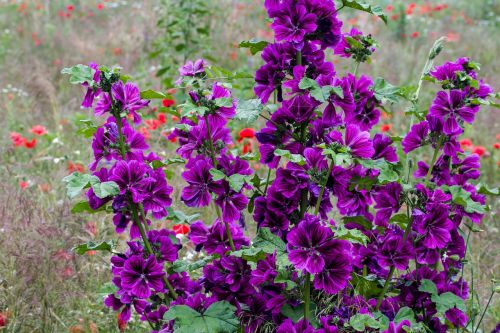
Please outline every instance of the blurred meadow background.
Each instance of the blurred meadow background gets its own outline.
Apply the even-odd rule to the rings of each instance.
[[[182,91],[171,91],[177,76],[177,69],[185,60],[203,57],[211,64],[230,71],[253,73],[261,63],[260,56],[238,47],[240,40],[273,40],[273,35],[265,19],[262,0],[156,0],[146,1],[42,0],[22,1],[0,0],[0,265],[0,332],[142,332],[145,328],[135,319],[125,328],[101,302],[109,287],[109,258],[103,254],[90,252],[83,256],[75,255],[71,250],[74,245],[92,240],[114,239],[114,227],[106,214],[71,214],[74,202],[67,197],[61,179],[73,171],[88,171],[86,164],[90,161],[90,137],[96,121],[91,112],[80,108],[84,90],[73,86],[60,73],[62,68],[92,62],[109,66],[120,65],[140,87],[170,92],[176,97],[173,101],[154,101],[143,115],[145,120],[141,128],[153,149],[167,157],[174,156],[177,145],[165,138],[177,120],[168,114],[158,115],[162,107],[173,107],[182,101]],[[446,36],[448,41],[435,64],[465,56],[481,64],[481,75],[495,90],[499,91],[500,1],[492,0],[395,1],[377,0],[389,18],[387,26],[377,18],[352,10],[341,10],[345,32],[354,27],[372,35],[380,43],[369,64],[363,64],[358,72],[383,77],[393,85],[416,86],[432,43],[439,37]],[[489,196],[490,210],[476,232],[470,233],[468,259],[463,271],[473,286],[469,303],[471,311],[483,311],[494,284],[491,280],[500,277],[499,200]],[[481,155],[482,175],[480,182],[492,188],[500,184],[500,118],[497,109],[484,107],[474,127],[467,130],[463,148]],[[403,113],[408,106],[400,102],[391,106],[379,130],[395,136],[405,132],[410,122]],[[500,320],[500,300],[495,295],[482,323],[481,332],[491,332]],[[252,97],[253,79],[234,80],[233,86],[236,98]],[[257,151],[256,143],[250,140],[238,142],[238,132],[248,124],[234,127],[235,149]],[[438,87],[424,82],[420,106],[426,108]],[[343,75],[353,65],[345,60],[334,59],[338,75]],[[178,189],[181,181],[179,168],[172,168],[169,183]],[[173,206],[191,213],[183,207],[176,192]],[[170,227],[172,221],[158,221]],[[204,217],[210,212],[199,212]]]

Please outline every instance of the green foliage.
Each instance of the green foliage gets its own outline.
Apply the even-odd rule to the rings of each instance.
[[[144,99],[164,99],[169,97],[169,96],[161,92],[156,91],[149,89],[148,90],[142,91],[140,93],[141,98]]]
[[[183,212],[179,210],[175,210],[171,207],[167,207],[168,217],[173,223],[177,224],[188,223],[188,224],[192,222],[192,221],[200,216],[200,214],[198,214],[188,215]]]
[[[356,314],[351,317],[349,321],[349,326],[350,326],[355,330],[359,332],[364,332],[368,329],[366,328],[380,329],[382,328],[381,323],[376,319],[368,314]]]
[[[106,206],[104,205],[97,209],[98,210],[93,210],[90,206],[88,201],[84,200],[77,203],[72,207],[71,212],[72,214],[83,213],[95,213],[106,210]]]
[[[260,114],[263,110],[264,107],[259,99],[251,99],[247,100],[239,101],[236,108],[236,112],[235,119],[241,120],[247,123],[254,123],[257,119]]]
[[[302,155],[298,154],[294,154],[287,150],[277,149],[274,151],[274,155],[287,158],[288,160],[299,165],[305,165],[306,161],[304,157]]]
[[[378,181],[383,184],[390,182],[394,182],[398,180],[400,176],[402,167],[401,164],[395,164],[387,162],[384,159],[372,160],[357,159],[358,163],[362,165],[363,167],[373,169],[379,170],[381,172],[378,176]]]
[[[443,189],[448,191],[452,196],[452,201],[456,204],[464,207],[465,211],[469,213],[478,213],[483,214],[486,212],[485,207],[478,202],[474,201],[471,197],[471,194],[460,186],[458,184],[454,186],[450,186]]]
[[[377,77],[374,82],[373,90],[375,98],[383,104],[390,103],[396,103],[400,97],[404,97],[407,95],[401,89],[401,88],[393,85],[389,83],[383,78]]]
[[[75,246],[72,250],[79,255],[82,255],[89,251],[103,251],[112,252],[115,246],[115,245],[113,241],[102,241],[97,243],[92,241],[86,243]]]
[[[191,333],[195,332],[200,333],[212,333],[216,332],[221,333],[232,333],[236,332],[239,326],[239,321],[235,315],[236,308],[226,301],[221,301],[214,303],[205,311],[201,313],[185,305],[177,305],[173,306],[165,313],[164,318],[166,320],[175,320],[174,329],[174,333]]]
[[[175,272],[179,273],[182,272],[191,272],[203,267],[214,260],[214,256],[208,256],[193,262],[191,261],[180,260],[176,260],[172,265],[171,269]]]
[[[347,7],[351,8],[370,13],[378,17],[384,21],[387,25],[387,17],[384,13],[381,7],[377,5],[373,5],[362,2],[355,0],[341,0],[341,7]]]
[[[309,90],[311,96],[321,103],[326,102],[329,98],[331,94],[335,94],[342,98],[344,97],[342,88],[339,86],[331,86],[329,85],[321,87],[319,85],[316,81],[308,77],[304,77],[299,83],[299,88],[302,89]]]
[[[86,82],[87,83],[91,86],[93,83],[93,69],[88,66],[80,64],[77,65],[72,67],[62,69],[60,73],[65,74],[71,75],[69,80],[71,84],[81,84]]]
[[[250,51],[252,55],[254,55],[263,50],[269,43],[270,42],[264,41],[248,40],[250,41],[244,41],[240,42],[238,46],[241,48],[248,48]]]

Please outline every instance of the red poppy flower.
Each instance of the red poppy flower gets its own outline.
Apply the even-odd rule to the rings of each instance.
[[[66,7],[69,12],[73,11],[74,10],[74,6],[73,5],[69,5]]]
[[[488,153],[485,147],[481,146],[476,146],[472,149],[472,153],[474,153],[480,156],[481,157],[486,154]]]
[[[188,225],[182,224],[175,224],[177,225],[173,225],[173,231],[177,234],[181,234],[185,235],[189,233],[190,229]]]
[[[17,147],[23,145],[25,140],[20,133],[15,132],[11,132],[10,135],[11,142]]]
[[[380,128],[381,132],[387,132],[391,130],[392,128],[392,124],[382,124]]]
[[[255,137],[255,133],[254,129],[250,128],[243,128],[239,133],[239,138],[241,139],[245,138],[249,138],[250,139]]]
[[[151,135],[149,130],[145,127],[139,127],[138,129],[139,133],[143,135],[146,140],[147,140],[151,139]]]
[[[31,128],[30,132],[34,134],[39,136],[47,134],[47,131],[45,127],[41,125],[35,125]]]
[[[162,113],[158,113],[157,116],[158,121],[162,124],[165,124],[166,122],[166,115]]]
[[[162,105],[165,107],[170,107],[174,105],[175,105],[175,101],[171,99],[163,99],[162,101]]]
[[[24,139],[24,146],[29,149],[32,149],[36,147],[36,139],[34,138],[30,141],[29,141],[26,139]]]
[[[496,142],[498,143],[494,143],[493,146],[494,149],[500,149],[500,142]]]
[[[179,117],[178,117],[174,115],[171,116],[172,121],[176,122],[179,121]]]
[[[97,5],[97,9],[99,10],[103,10],[104,8],[104,4],[100,3]]]
[[[19,184],[20,188],[24,190],[25,189],[29,186],[29,183],[26,181],[20,181]]]
[[[387,5],[386,10],[386,11],[390,12],[393,11],[394,7],[391,5]]]
[[[415,38],[419,37],[419,32],[417,31],[413,32],[412,32],[410,36],[411,38]]]
[[[144,121],[145,124],[149,130],[155,130],[162,124],[156,119],[148,119]]]
[[[467,138],[460,140],[459,142],[462,148],[469,148],[473,147],[473,144],[471,140]]]

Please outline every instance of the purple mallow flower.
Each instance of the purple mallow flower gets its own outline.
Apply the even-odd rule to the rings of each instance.
[[[290,262],[299,270],[304,270],[312,274],[320,273],[325,267],[325,262],[343,252],[345,247],[345,243],[338,240],[333,240],[333,232],[328,228],[321,225],[319,218],[306,214],[303,220],[295,227],[291,230],[287,236],[289,257]]]
[[[443,130],[445,134],[451,135],[462,132],[461,122],[473,123],[475,115],[479,109],[477,106],[468,105],[463,92],[459,90],[452,90],[448,93],[443,91],[439,91],[430,108],[429,113],[430,115],[439,116],[444,118],[444,126]]]
[[[157,263],[154,256],[150,256],[145,260],[142,256],[134,255],[129,258],[125,261],[121,275],[121,285],[123,289],[131,293],[139,298],[147,298],[151,296],[151,288],[157,292],[162,292],[164,288],[162,279],[165,275],[162,266]]]
[[[122,81],[117,81],[119,82],[114,83],[111,89],[112,93],[114,99],[121,104],[121,109],[133,115],[135,125],[141,123],[141,119],[137,112],[137,111],[145,107],[149,104],[149,101],[141,99],[140,94],[139,88],[135,84],[128,82],[124,84]]]
[[[275,16],[274,21],[271,25],[271,27],[275,32],[276,39],[279,41],[287,41],[299,44],[303,42],[306,34],[314,32],[317,27],[315,15],[308,12],[305,6],[301,4],[296,4],[291,0],[285,0],[280,11],[278,11]]]

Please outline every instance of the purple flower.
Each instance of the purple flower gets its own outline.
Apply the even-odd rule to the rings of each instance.
[[[221,186],[213,186],[213,192],[218,196],[215,201],[217,205],[221,208],[223,216],[223,221],[228,222],[232,222],[236,221],[240,219],[240,212],[244,210],[248,203],[248,198],[243,194],[239,192],[234,191],[229,185],[228,181],[223,181]]]
[[[256,269],[252,271],[252,276],[250,282],[253,286],[257,286],[265,283],[274,281],[274,279],[278,274],[276,267],[276,253],[267,256],[265,260],[260,260],[257,264]]]
[[[411,325],[410,321],[406,320],[404,320],[397,324],[393,322],[390,322],[389,325],[388,329],[382,332],[383,333],[404,333],[408,332],[407,329],[411,327]]]
[[[465,327],[468,321],[468,318],[466,314],[460,310],[456,308],[452,308],[445,312],[446,319],[450,321],[455,327]]]
[[[112,85],[112,94],[115,100],[121,103],[121,109],[133,115],[135,124],[139,124],[141,120],[140,116],[135,112],[145,107],[149,104],[149,101],[141,99],[140,94],[139,88],[135,84],[128,82],[125,85],[122,81],[118,81]]]
[[[307,320],[303,319],[299,320],[295,325],[291,319],[287,319],[277,328],[277,333],[314,333],[315,331],[314,327],[311,326]]]
[[[407,241],[403,242],[402,235],[391,235],[391,234],[386,237],[382,240],[382,245],[377,254],[377,258],[380,266],[384,267],[388,267],[393,266],[400,270],[404,270],[408,268],[409,260],[413,258],[413,253],[411,243]]]
[[[412,216],[414,221],[413,224],[413,229],[422,236],[423,244],[429,248],[433,249],[438,248],[440,249],[445,247],[447,243],[451,240],[450,232],[453,227],[453,223],[448,218],[449,213],[448,208],[444,205],[433,205],[428,213],[424,213],[416,209]]]
[[[305,121],[309,121],[314,115],[314,110],[319,104],[312,99],[309,95],[305,94],[296,95],[289,100],[283,101],[283,108],[290,113],[296,123],[301,123]]]
[[[334,49],[334,54],[341,56],[339,57],[349,58],[352,56],[351,45],[347,42],[346,37],[350,37],[352,38],[356,36],[361,36],[364,34],[363,33],[355,28],[352,28],[350,32],[348,33],[343,34],[341,39]]]
[[[464,93],[459,90],[451,90],[449,94],[443,91],[439,91],[430,108],[429,114],[444,117],[444,126],[443,130],[445,134],[451,135],[463,132],[458,121],[464,121],[470,123],[474,122],[475,113],[479,111],[478,107],[474,107],[466,105]]]
[[[347,125],[345,131],[345,140],[342,140],[341,134],[337,131],[333,131],[329,134],[330,140],[338,142],[348,147],[351,153],[354,157],[367,159],[372,157],[375,151],[374,150],[372,141],[370,140],[370,136],[369,132],[365,132],[360,130],[358,126],[354,125]]]
[[[161,257],[161,260],[172,262],[178,259],[178,252],[181,246],[176,238],[175,233],[171,231],[164,229],[159,230],[152,230],[148,232],[148,238],[150,242],[154,249],[158,251]]]
[[[309,179],[309,177],[304,169],[298,165],[294,163],[288,162],[285,168],[278,168],[276,174],[276,178],[273,184],[274,188],[287,198],[291,198],[295,196],[303,189],[307,188]]]
[[[314,32],[317,27],[315,14],[308,13],[306,7],[300,4],[296,4],[291,0],[285,0],[281,10],[277,13],[273,23],[272,22],[271,27],[275,32],[276,39],[279,41],[283,40],[299,44],[303,42],[306,34]]]
[[[164,288],[162,279],[165,274],[161,265],[158,264],[153,256],[149,256],[147,260],[144,260],[140,255],[133,255],[125,261],[121,275],[121,285],[124,290],[128,291],[137,297],[145,299],[151,296],[151,288],[158,292],[162,292]]]
[[[95,97],[99,96],[100,92],[101,94],[101,89],[90,86],[88,82],[81,84],[85,87],[87,87],[87,91],[83,101],[82,102],[81,106],[85,108],[89,108],[92,107]],[[94,83],[98,84],[100,80],[100,70],[98,69],[99,65],[93,62],[89,64],[89,66],[94,73],[93,78]]]
[[[386,227],[390,218],[393,213],[397,213],[401,207],[400,202],[400,195],[402,190],[402,186],[396,182],[392,182],[378,189],[374,192],[373,197],[376,203],[374,207],[376,209],[375,224],[379,226],[383,226]]]
[[[222,98],[231,99],[231,92],[227,89],[221,85],[219,83],[215,82],[212,87],[212,93],[208,96],[208,100],[215,101]],[[209,117],[220,117],[223,119],[229,119],[234,117],[236,113],[236,100],[232,100],[231,106],[225,107],[219,107],[214,113],[209,115]]]
[[[314,287],[319,290],[323,290],[329,294],[335,294],[345,288],[351,276],[352,266],[352,256],[348,253],[349,246],[348,242],[340,240],[334,240],[337,251],[334,255],[332,253],[328,258],[326,256],[324,268],[314,277]]]
[[[202,246],[209,255],[216,253],[222,256],[227,252],[231,250],[224,222],[223,224],[218,218],[209,228],[201,221],[194,222],[191,226],[191,231],[188,238],[195,244],[197,250],[201,250]],[[231,235],[236,249],[240,249],[244,245],[249,245],[249,241],[245,237],[241,228],[233,223],[228,223]]]
[[[429,123],[426,121],[424,121],[419,123],[412,126],[409,132],[402,141],[403,151],[407,154],[412,151],[423,145],[426,138],[429,132]]]
[[[182,176],[189,185],[182,190],[181,198],[188,207],[201,207],[208,206],[211,200],[210,191],[218,187],[213,181],[209,170],[213,167],[204,159],[198,159],[194,164],[192,168],[182,173]]]
[[[397,156],[395,147],[392,146],[393,141],[388,137],[382,134],[376,133],[373,139],[373,147],[375,151],[372,157],[374,160],[383,158],[388,162],[394,163],[398,161],[398,157]]]
[[[199,59],[194,62],[192,61],[187,61],[179,70],[179,72],[181,76],[189,76],[191,77],[204,73],[206,64],[204,60],[203,59]]]
[[[318,217],[307,214],[303,220],[295,227],[291,230],[287,236],[289,257],[290,262],[299,270],[305,270],[311,274],[320,273],[325,267],[325,262],[342,252],[344,246],[343,242],[333,239],[333,234],[330,229],[321,225]]]
[[[156,181],[153,177],[147,177],[150,168],[145,163],[135,160],[129,161],[117,161],[113,170],[113,172],[109,180],[115,182],[120,188],[120,194],[124,195],[126,194],[130,194],[134,203],[138,203],[141,202],[148,197],[148,189],[151,184]]]

